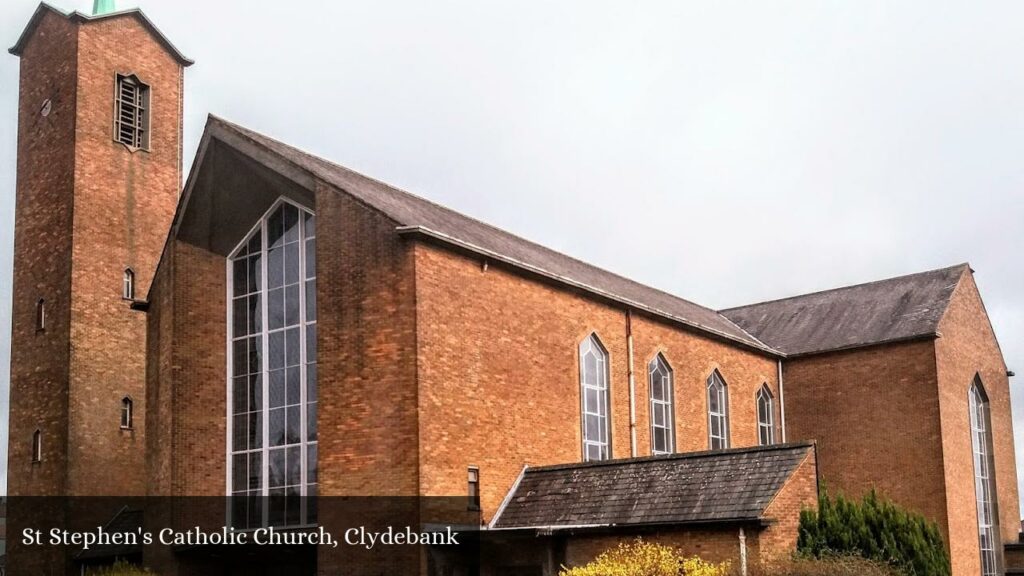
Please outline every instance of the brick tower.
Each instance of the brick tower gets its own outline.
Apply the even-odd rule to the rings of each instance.
[[[140,495],[145,493],[145,316],[131,307],[135,300],[145,298],[174,213],[181,181],[183,77],[188,61],[138,9],[113,11],[111,0],[97,0],[94,14],[64,13],[41,3],[10,53],[20,57],[15,242],[13,296],[8,490],[10,495]]]

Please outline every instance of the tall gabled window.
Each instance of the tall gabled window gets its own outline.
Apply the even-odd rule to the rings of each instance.
[[[672,371],[664,357],[659,352],[648,364],[650,400],[651,436],[651,449],[653,454],[668,454],[674,452],[674,441],[673,378]]]
[[[608,353],[596,336],[592,334],[579,345],[579,353],[582,409],[582,425],[583,455],[585,461],[605,460],[610,457],[608,364]]]
[[[232,519],[234,527],[289,526],[313,524],[317,520],[313,501],[302,496],[316,496],[318,479],[316,260],[316,230],[314,213],[283,199],[274,204],[229,257],[229,323],[230,343],[228,492],[232,495]]]
[[[121,402],[121,412],[120,427],[123,429],[133,429],[133,400],[129,397],[124,397]]]
[[[33,434],[32,439],[32,449],[31,453],[32,463],[37,463],[41,462],[42,444],[41,432],[38,428]]]
[[[143,83],[134,75],[128,75],[116,74],[115,97],[114,139],[132,150],[149,148],[149,118],[150,90],[149,86]]]
[[[135,272],[130,268],[125,268],[123,276],[123,289],[122,298],[128,300],[135,300]]]
[[[46,326],[46,314],[45,299],[38,299],[36,306],[36,315],[35,313],[36,327],[37,331],[45,330]]]
[[[756,397],[756,402],[758,425],[759,444],[762,446],[768,446],[775,443],[774,420],[774,406],[773,397],[766,383],[759,390]]]
[[[708,433],[710,450],[729,448],[729,429],[727,385],[717,370],[714,370],[707,380]]]
[[[989,401],[980,377],[976,376],[969,392],[969,404],[976,491],[976,503],[982,576],[993,576],[1000,574],[998,548],[1001,544],[996,507],[991,435],[991,423],[989,411]]]

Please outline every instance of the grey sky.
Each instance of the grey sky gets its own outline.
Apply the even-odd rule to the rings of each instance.
[[[325,2],[144,0],[141,7],[175,44],[198,63],[186,72],[185,163],[190,164],[207,112],[215,113],[578,257],[709,306],[717,308],[970,261],[1009,365],[1024,374],[1024,160],[1024,2],[811,2],[764,2],[432,1]],[[4,54],[0,59],[0,382],[7,389],[18,59]],[[35,7],[33,0],[6,0],[0,4],[0,41],[12,46]],[[1024,398],[1015,381],[1018,461],[1024,464]],[[59,8],[89,10],[92,1],[56,0]]]

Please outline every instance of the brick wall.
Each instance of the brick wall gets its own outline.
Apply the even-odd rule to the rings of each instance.
[[[815,448],[794,472],[767,508],[764,515],[771,523],[758,535],[759,553],[757,561],[764,565],[770,565],[774,562],[788,559],[791,552],[796,549],[799,532],[800,511],[807,509],[817,510],[818,501],[818,473]]]
[[[582,460],[578,352],[578,344],[591,333],[596,333],[609,353],[612,447],[614,457],[630,457],[629,412],[625,311],[504,270],[494,264],[484,270],[481,261],[426,244],[416,244],[416,299],[419,369],[420,493],[431,495],[465,495],[467,466],[480,467],[484,520],[490,519],[524,466],[574,462]],[[707,449],[706,378],[717,367],[729,385],[733,446],[747,446],[757,444],[754,394],[764,381],[775,387],[776,361],[635,314],[633,319],[636,383],[638,454],[649,455],[650,437],[646,362],[660,350],[674,370],[678,451]]]
[[[968,404],[968,393],[976,373],[980,377],[989,398],[999,516],[1003,542],[1016,542],[1020,526],[1009,384],[1005,364],[972,275],[965,272],[956,290],[939,328],[942,336],[935,342],[942,421],[942,442],[952,560],[955,574],[976,574],[980,566],[973,461]]]
[[[820,475],[831,493],[842,492],[856,499],[874,487],[881,494],[938,522],[945,532],[946,515],[939,408],[936,385],[934,348],[932,341],[919,341],[792,359],[783,364],[788,433],[791,440],[817,440],[817,462]]]
[[[15,308],[12,344],[12,438],[28,438],[11,442],[11,493],[138,494],[145,492],[145,390],[145,318],[122,299],[122,278],[126,266],[135,269],[138,295],[145,295],[175,207],[180,178],[181,89],[183,69],[133,15],[77,23],[46,9],[21,56],[15,267]],[[112,140],[115,72],[134,72],[152,87],[151,113],[152,151],[132,153]],[[44,463],[27,466],[31,429],[43,429]],[[120,428],[121,399],[131,397],[137,417],[132,431]],[[35,302],[47,300],[47,332],[35,332]],[[53,103],[48,117],[39,113],[46,98]]]
[[[76,103],[77,29],[65,19],[47,12],[40,23],[35,36],[27,44],[21,58],[19,94],[17,170],[11,359],[8,495],[59,495],[65,492],[67,445],[67,390],[70,352],[71,250],[74,174],[74,132]],[[42,463],[31,464],[31,438],[36,428],[42,432]],[[36,306],[38,299],[46,299],[46,331],[36,331]],[[44,118],[39,112],[46,98],[53,102],[50,114]],[[12,554],[18,553],[12,541]]]

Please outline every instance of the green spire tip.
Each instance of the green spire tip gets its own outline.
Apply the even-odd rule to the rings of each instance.
[[[100,15],[109,13],[115,11],[115,0],[94,0],[93,9],[93,15]]]

